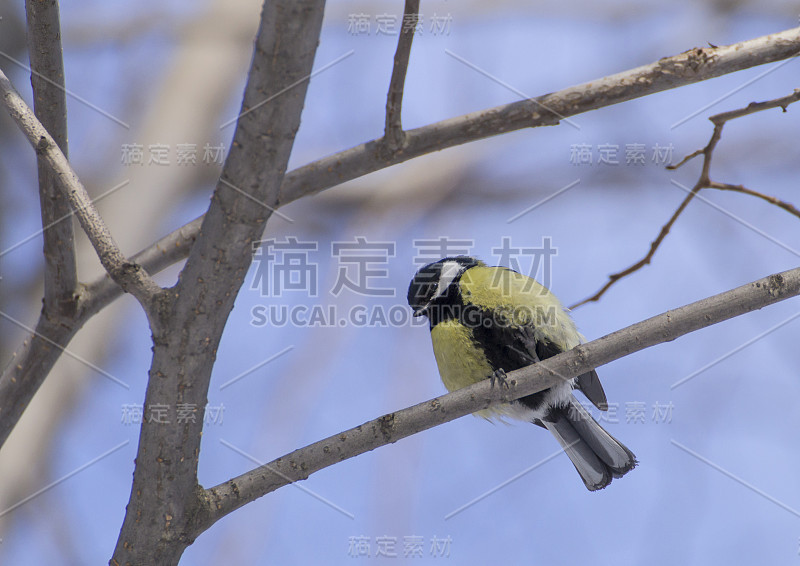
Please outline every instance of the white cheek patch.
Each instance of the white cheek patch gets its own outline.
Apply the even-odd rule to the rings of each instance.
[[[456,261],[445,261],[442,266],[439,280],[436,291],[433,295],[432,300],[444,295],[447,291],[448,288],[453,282],[464,270],[464,266]]]

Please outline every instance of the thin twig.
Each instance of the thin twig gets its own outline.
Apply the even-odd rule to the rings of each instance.
[[[104,268],[123,289],[135,296],[149,314],[153,298],[162,290],[140,266],[127,260],[117,245],[92,202],[90,197],[66,158],[50,135],[16,91],[4,73],[0,70],[0,93],[7,110],[34,148],[40,161],[44,162],[53,174],[58,186],[66,196],[80,223],[92,244]]]
[[[771,204],[779,207],[800,218],[800,211],[792,204],[773,196],[764,194],[754,190],[745,187],[741,185],[733,185],[725,183],[713,182],[713,181],[709,184],[708,188],[742,193],[759,198]]]
[[[403,146],[404,136],[401,119],[405,80],[408,67],[413,39],[416,32],[419,19],[419,12],[420,0],[406,0],[402,25],[394,58],[393,69],[387,96],[386,109],[386,118],[384,138],[390,150],[395,151]]]
[[[714,149],[719,141],[724,124],[715,126],[711,139],[705,148],[696,151],[675,166],[668,166],[667,169],[674,169],[696,156],[703,155],[703,163],[700,178],[669,219],[662,227],[658,235],[651,243],[650,248],[645,256],[625,269],[611,275],[606,283],[593,295],[568,307],[570,309],[575,309],[587,303],[597,301],[617,282],[642,268],[649,263],[677,220],[697,194],[709,181],[708,177],[710,169],[710,164]]]
[[[53,138],[64,155],[68,156],[67,137],[67,116],[61,38],[61,34],[52,32],[60,29],[59,7],[57,2],[44,2],[33,0],[26,0],[28,49],[30,58],[35,115]],[[45,262],[44,283],[44,308],[41,316],[56,317],[61,313],[71,313],[75,309],[77,281],[77,274],[73,228],[71,222],[56,222],[70,213],[68,201],[56,185],[56,178],[42,158],[38,158],[39,191],[43,232],[43,250]]]
[[[789,105],[800,100],[800,88],[794,90],[792,94],[779,98],[763,102],[752,102],[747,107],[714,115],[708,119],[716,125],[724,123],[731,120],[766,110],[779,107],[786,112]]]
[[[575,309],[589,302],[596,301],[600,299],[616,282],[649,264],[657,250],[670,231],[675,222],[698,192],[698,190],[695,186],[686,196],[670,218],[662,227],[657,237],[651,242],[649,252],[639,260],[628,267],[616,273],[609,275],[608,281],[594,295],[568,307],[570,310]]]
[[[703,155],[703,163],[698,180],[668,221],[662,228],[645,256],[627,268],[611,275],[606,283],[593,295],[569,307],[575,309],[587,303],[598,301],[614,284],[649,264],[677,219],[700,190],[708,188],[738,192],[759,198],[779,207],[800,218],[800,211],[791,204],[774,197],[741,186],[712,181],[710,177],[710,169],[713,153],[721,137],[724,126],[728,121],[765,110],[780,107],[785,113],[788,106],[800,99],[800,89],[795,89],[793,94],[765,102],[752,102],[747,107],[714,115],[708,118],[714,125],[712,136],[706,146],[689,154],[676,164],[667,166],[667,170],[676,170],[697,156]]]
[[[205,491],[206,512],[191,534],[192,538],[205,530],[219,519],[248,503],[285,485],[308,478],[313,473],[347,459],[463,416],[546,389],[563,379],[575,376],[633,353],[800,294],[800,268],[795,268],[661,314],[517,371],[509,372],[506,378],[509,388],[493,387],[488,379],[448,394],[384,416],[302,448]]]

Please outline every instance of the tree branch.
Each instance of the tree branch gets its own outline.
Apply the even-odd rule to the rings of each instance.
[[[4,369],[0,382],[0,445],[4,444],[16,424],[28,406],[31,400],[70,341],[85,320],[78,324],[70,320],[50,320],[45,316],[40,316],[35,329],[16,351]],[[4,318],[9,319],[4,313],[0,313]]]
[[[163,405],[172,408],[187,406],[202,409],[206,404],[211,373],[221,335],[253,256],[253,243],[260,239],[271,212],[276,208],[278,195],[296,134],[320,34],[325,2],[321,0],[278,0],[265,2],[244,98],[231,149],[177,286],[167,291],[159,310],[161,325],[153,334],[154,352],[145,400],[145,406]],[[205,511],[197,476],[203,418],[176,420],[174,413],[170,423],[142,422],[131,496],[111,564],[176,564],[184,550],[197,536],[193,526]],[[253,207],[252,200],[265,205]]]
[[[149,314],[152,309],[152,300],[162,290],[140,266],[127,260],[118,247],[93,204],[87,192],[65,156],[60,150],[54,140],[15,90],[4,73],[0,70],[0,92],[6,109],[33,146],[40,161],[45,163],[54,176],[57,185],[63,191],[94,248],[103,266],[117,284],[137,298]]]
[[[783,209],[791,214],[800,218],[800,211],[793,205],[774,196],[765,194],[745,187],[742,185],[734,185],[725,183],[721,183],[712,181],[708,187],[719,190],[737,192],[761,199],[773,205]]]
[[[152,245],[131,257],[130,261],[140,265],[146,272],[155,274],[187,257],[192,246],[196,240],[203,218],[201,216],[162,238]],[[122,295],[123,291],[106,273],[91,283],[85,285],[80,296],[79,309],[81,316],[87,319],[101,310]]]
[[[77,296],[77,307],[71,318],[62,318],[50,321],[45,315],[41,317],[33,333],[24,341],[0,376],[0,446],[3,445],[36,392],[74,336],[91,317],[123,294],[122,289],[106,274],[90,284],[82,286]],[[163,238],[145,250],[131,257],[131,261],[140,265],[149,273],[156,273],[186,257],[188,250],[194,242],[202,216]]]
[[[791,204],[771,196],[736,185],[715,182],[710,179],[710,168],[714,150],[721,138],[723,127],[728,121],[765,110],[780,107],[785,113],[788,106],[800,99],[800,89],[796,89],[791,95],[760,103],[753,102],[744,108],[725,112],[709,117],[714,126],[711,138],[706,146],[693,152],[685,157],[678,164],[666,166],[667,170],[675,170],[699,155],[703,155],[703,163],[698,180],[668,221],[661,229],[655,240],[651,242],[650,249],[644,257],[627,268],[611,275],[605,285],[593,295],[569,307],[574,309],[587,303],[597,301],[618,281],[648,265],[675,222],[700,190],[706,188],[739,192],[760,198],[783,209],[800,218],[800,212]]]
[[[406,0],[402,25],[394,58],[393,69],[387,96],[384,140],[388,148],[393,152],[398,150],[403,146],[404,136],[401,118],[405,79],[409,63],[411,47],[418,24],[420,0]]]
[[[66,157],[68,153],[67,142],[67,115],[60,27],[59,8],[56,0],[39,1],[35,0],[26,0],[28,47],[31,66],[31,81],[33,92],[35,114]],[[43,250],[45,259],[43,316],[54,317],[63,311],[69,316],[75,309],[77,277],[73,228],[71,222],[58,222],[70,213],[69,203],[57,186],[55,177],[43,159],[38,158],[39,187],[43,233]]]
[[[710,117],[709,119],[715,125],[722,125],[731,120],[773,108],[781,108],[783,112],[786,112],[789,105],[800,100],[800,88],[797,88],[789,95],[768,101],[762,102],[752,102],[745,108],[721,113]]]
[[[539,97],[516,102],[442,121],[405,132],[405,142],[402,150],[388,151],[382,137],[324,158],[289,172],[284,179],[279,204],[283,205],[378,170],[433,152],[523,128],[556,125],[561,119],[663,91],[691,84],[755,66],[786,59],[800,54],[800,27],[727,46],[712,48],[696,48],[675,56],[663,58],[656,62]]]
[[[676,221],[696,195],[700,188],[694,187],[687,195],[669,219],[662,227],[656,238],[651,242],[650,247],[645,256],[625,269],[610,275],[607,282],[593,295],[568,307],[569,310],[573,310],[587,303],[599,301],[602,296],[616,283],[620,280],[644,267],[650,263],[657,250],[668,234]]]
[[[0,445],[3,444],[76,330],[73,320],[77,310],[77,277],[74,238],[71,222],[60,222],[70,211],[68,202],[57,186],[57,178],[41,156],[38,160],[39,191],[43,232],[44,276],[44,295],[42,311],[34,331],[25,341],[0,376]],[[31,77],[36,115],[66,157],[67,144],[66,103],[58,3],[54,0],[42,2],[27,0],[28,47],[31,65]]]
[[[553,386],[561,380],[573,377],[654,345],[670,341],[694,331],[764,307],[800,294],[800,268],[771,276],[661,314],[522,369],[507,373],[509,388],[493,387],[489,379],[454,392],[384,416],[302,448],[212,488],[205,490],[207,515],[197,527],[197,535],[225,515],[258,498],[288,484],[308,478],[313,473],[344,460],[441,424],[500,403],[508,402]]]

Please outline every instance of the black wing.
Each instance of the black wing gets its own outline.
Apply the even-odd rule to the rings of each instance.
[[[608,411],[608,402],[599,378],[595,370],[592,370],[577,377],[576,384],[576,388],[582,391],[583,393],[595,407],[602,411]]]
[[[475,341],[482,349],[493,371],[501,369],[508,372],[525,367],[557,353],[550,343],[539,344],[534,337],[534,328],[530,326],[515,326],[508,324],[503,320],[498,320],[496,314],[479,309],[470,313],[470,321]],[[544,401],[545,392],[540,392],[518,399],[522,403],[532,409],[538,409]]]
[[[481,309],[477,309],[469,316],[475,340],[482,348],[493,371],[500,369],[509,372],[556,355],[564,350],[551,341],[534,339],[534,326],[514,326],[496,318],[497,314]],[[596,372],[592,370],[579,376],[576,381],[576,388],[581,390],[588,399],[599,409],[605,411],[608,407],[606,397]],[[543,396],[543,391],[520,399],[522,403],[533,409],[540,407]]]

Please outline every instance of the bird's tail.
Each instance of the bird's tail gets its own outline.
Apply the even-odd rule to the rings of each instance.
[[[602,489],[611,483],[612,479],[621,477],[636,466],[637,462],[634,454],[626,447],[601,427],[573,396],[568,405],[551,411],[547,418],[541,422],[556,438],[574,465],[588,489],[592,491]]]

